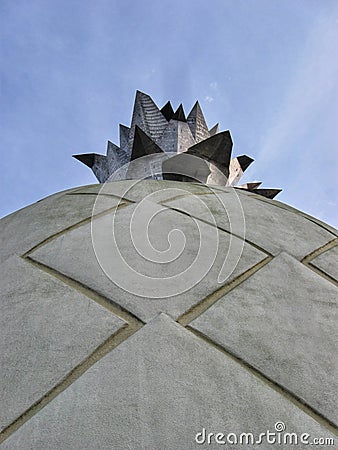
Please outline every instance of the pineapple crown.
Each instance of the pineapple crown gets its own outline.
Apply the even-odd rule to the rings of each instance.
[[[237,185],[244,172],[254,160],[246,155],[241,155],[231,159],[233,142],[229,130],[219,132],[218,124],[208,129],[202,110],[197,100],[187,117],[181,103],[175,112],[169,100],[160,110],[148,94],[136,91],[133,113],[130,127],[120,124],[119,128],[120,138],[120,146],[108,141],[106,155],[92,153],[73,155],[73,157],[90,167],[100,183],[113,180],[146,178],[183,181],[198,181],[207,184],[235,187],[253,192],[273,199],[282,189],[258,189],[262,182],[255,182]]]

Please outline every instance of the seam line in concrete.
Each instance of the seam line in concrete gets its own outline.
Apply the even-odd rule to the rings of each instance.
[[[330,249],[333,248],[338,245],[338,238],[336,238],[328,242],[322,246],[316,249],[304,257],[301,261],[301,262],[305,263],[309,262],[316,257]]]
[[[90,195],[101,196],[101,195],[109,197],[115,197],[115,198],[120,200],[125,201],[132,203],[139,203],[139,201],[132,200],[125,197],[120,197],[114,194],[110,194],[90,192],[71,192],[64,195]],[[167,199],[162,200],[155,203],[161,204],[168,201],[172,201],[177,199],[180,198],[191,196],[196,196],[211,195],[215,193],[211,192],[201,192],[199,193],[187,192],[185,193],[176,195]],[[157,192],[161,192],[161,190],[157,190],[159,191],[155,191],[151,194],[155,194]]]
[[[78,228],[83,225],[90,222],[93,219],[99,218],[114,211],[114,210],[123,208],[130,205],[130,203],[126,201],[121,204],[108,209],[97,214],[93,216],[92,215],[76,223],[71,225],[56,233],[52,235],[35,245],[30,249],[23,254],[22,257],[26,257],[31,253],[57,238],[68,232]]]
[[[181,315],[177,320],[178,323],[184,326],[186,326],[202,314],[224,296],[236,287],[249,278],[260,269],[270,262],[273,258],[270,256],[268,256],[228,283],[225,284],[193,306]]]
[[[76,291],[81,293],[98,304],[106,309],[115,316],[120,318],[125,322],[121,327],[101,344],[85,359],[68,373],[64,377],[61,381],[52,388],[29,408],[9,425],[0,433],[0,444],[22,426],[22,425],[36,414],[59,394],[63,391],[75,381],[95,363],[142,327],[144,323],[131,313],[109,299],[101,295],[79,282],[35,260],[28,256],[23,255],[21,258],[34,266],[64,283]]]
[[[23,259],[36,267],[67,285],[71,288],[84,295],[106,309],[111,313],[120,318],[127,323],[132,324],[144,324],[144,322],[117,303],[84,284],[60,272],[59,271],[33,259],[29,256],[23,257]]]
[[[190,214],[184,211],[178,209],[169,205],[162,204],[164,205],[161,206],[164,206],[172,210],[185,215],[191,218],[194,218],[199,221],[213,227],[218,229],[230,235],[230,236],[234,236],[255,248],[266,255],[270,257],[274,256],[266,250],[254,243],[254,242],[250,241],[235,233],[233,233],[226,229],[217,225],[218,224],[213,224],[203,219],[196,216]]]
[[[185,328],[201,339],[237,363],[251,374],[292,403],[324,427],[334,435],[338,436],[337,426],[329,419],[298,396],[284,387],[255,367],[231,351],[220,345],[201,332],[189,326]]]
[[[178,194],[175,196],[171,197],[167,199],[162,200],[159,202],[158,203],[163,205],[164,206],[169,206],[164,204],[166,202],[174,201],[174,200],[186,197],[193,196],[197,196],[212,195],[215,193],[211,192],[201,192],[199,193],[187,192],[182,194]]]
[[[316,258],[316,257],[337,246],[338,244],[338,238],[335,238],[322,246],[318,248],[303,258],[301,261],[304,265],[323,278],[330,282],[336,286],[338,286],[338,284],[337,280],[332,277],[321,269],[312,264],[311,261]]]
[[[293,214],[299,215],[305,219],[310,221],[320,227],[324,229],[328,232],[333,236],[337,236],[337,233],[334,227],[319,220],[309,215],[304,212],[278,201],[274,199],[269,199],[263,196],[250,192],[246,192],[246,194],[262,202],[267,203],[271,205],[284,210]]]
[[[25,423],[39,412],[46,406],[57,396],[78,379],[92,366],[107,354],[124,341],[141,328],[142,325],[133,323],[124,325],[101,344],[83,361],[72,369],[69,373],[64,376],[62,380],[58,383],[39,399],[29,408],[17,418],[0,433],[0,444],[8,438]]]
[[[86,195],[100,196],[104,196],[109,198],[113,197],[119,200],[121,203],[124,202],[137,203],[133,200],[131,200],[124,197],[120,197],[114,194],[89,192],[83,192],[75,193],[77,192],[72,192],[64,195]]]

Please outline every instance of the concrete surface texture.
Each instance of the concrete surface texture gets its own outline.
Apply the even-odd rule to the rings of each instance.
[[[320,438],[327,442],[311,448],[334,448],[327,439],[335,439],[337,421],[337,328],[335,321],[337,302],[337,233],[332,227],[278,202],[241,190],[170,181],[125,180],[73,189],[56,194],[0,220],[0,267],[1,289],[0,340],[0,407],[0,449],[106,449],[159,450],[213,448],[230,445],[236,448],[274,448],[261,433],[274,432],[279,439],[285,439],[285,433],[295,433],[299,444],[274,444],[282,448],[310,448],[300,437],[306,432],[310,443]],[[241,433],[252,433],[254,441],[243,444],[239,443]]]

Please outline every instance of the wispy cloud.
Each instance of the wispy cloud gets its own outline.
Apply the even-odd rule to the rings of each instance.
[[[267,164],[279,154],[289,152],[293,149],[288,145],[291,135],[294,139],[307,131],[308,127],[313,126],[313,121],[321,111],[326,101],[332,94],[333,88],[337,87],[338,71],[337,45],[338,39],[338,26],[331,17],[319,17],[316,25],[304,46],[303,56],[294,71],[294,77],[275,122],[267,131],[261,142],[261,147],[258,156],[262,163]]]
[[[214,98],[210,96],[207,96],[203,99],[206,101],[210,103],[214,101]]]

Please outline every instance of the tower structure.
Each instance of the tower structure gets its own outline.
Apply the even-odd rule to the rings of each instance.
[[[229,130],[219,132],[217,123],[209,130],[198,100],[194,105],[186,118],[182,103],[175,112],[169,100],[160,110],[148,94],[137,91],[136,94],[130,127],[120,124],[120,146],[108,141],[106,155],[91,153],[74,155],[74,157],[91,168],[100,183],[116,180],[139,178],[158,179],[169,179],[179,181],[199,181],[205,184],[236,187],[254,192],[269,198],[274,198],[282,189],[259,189],[260,182],[238,185],[243,174],[254,160],[246,155],[241,155],[231,159],[233,143]],[[193,155],[199,159],[194,166],[191,161],[186,168],[186,155]],[[130,163],[147,155],[137,166],[133,165],[133,169],[128,168]],[[189,171],[189,177],[180,173],[182,167]]]
[[[337,428],[337,332],[336,319],[338,283],[337,265],[338,247],[337,230],[315,218],[271,198],[254,183],[233,188],[251,160],[243,156],[231,159],[231,133],[207,128],[198,103],[186,118],[181,105],[175,113],[168,102],[160,111],[148,96],[137,92],[131,127],[120,126],[120,147],[108,142],[107,155],[77,155],[78,159],[91,167],[101,183],[59,192],[0,220],[0,450],[93,449],[108,450],[190,450],[225,446],[270,449],[273,443],[281,448],[334,448]]]

